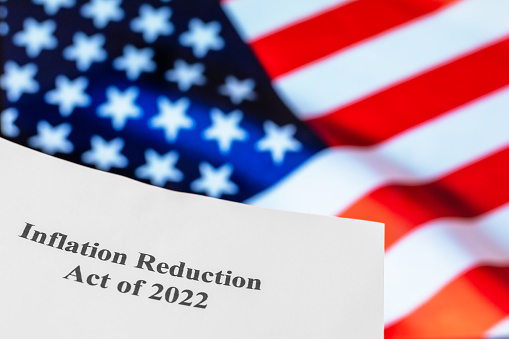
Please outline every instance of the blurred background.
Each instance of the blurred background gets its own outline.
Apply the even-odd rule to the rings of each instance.
[[[509,0],[157,0],[145,1],[97,0],[0,0],[1,74],[1,137],[72,162],[166,188],[277,209],[378,221],[386,224],[385,307],[385,338],[509,338],[509,86]]]

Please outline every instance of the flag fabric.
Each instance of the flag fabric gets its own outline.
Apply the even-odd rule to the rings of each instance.
[[[501,0],[223,0],[124,1],[120,0],[11,0],[0,2],[2,45],[2,86],[1,135],[7,139],[71,161],[171,189],[273,208],[378,221],[386,223],[385,338],[483,338],[509,337],[509,2]]]

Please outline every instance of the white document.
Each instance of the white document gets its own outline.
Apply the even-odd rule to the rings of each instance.
[[[195,339],[199,338],[228,339],[383,339],[383,225],[371,222],[277,211],[171,191],[140,183],[133,180],[72,164],[0,139],[0,338],[13,339],[53,338],[135,339],[162,338]]]

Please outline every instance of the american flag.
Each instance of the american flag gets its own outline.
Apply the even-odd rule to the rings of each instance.
[[[0,2],[3,68],[0,85],[3,90],[0,134],[8,139],[58,157],[167,188],[273,208],[378,221],[386,223],[385,338],[509,338],[509,42],[509,1],[505,0],[195,0],[149,1],[95,0],[5,0]]]

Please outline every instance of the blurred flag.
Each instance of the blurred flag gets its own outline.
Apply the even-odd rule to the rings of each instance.
[[[509,336],[509,61],[509,0],[264,0],[186,1],[58,0],[12,0],[0,2],[3,65],[1,131],[3,137],[59,157],[168,188],[274,208],[386,222],[386,258],[385,303],[386,338],[476,338]]]

